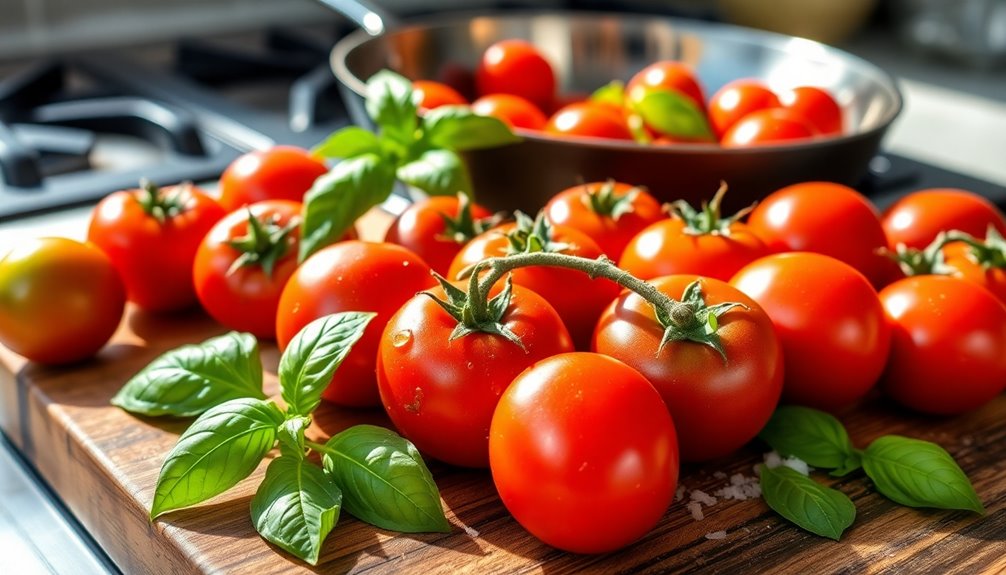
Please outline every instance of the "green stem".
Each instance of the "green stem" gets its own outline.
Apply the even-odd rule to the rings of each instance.
[[[305,440],[305,445],[310,449],[320,454],[329,453],[333,451],[325,445],[314,442],[309,440]]]

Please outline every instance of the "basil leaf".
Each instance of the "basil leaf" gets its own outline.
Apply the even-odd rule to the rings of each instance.
[[[338,240],[353,224],[356,220],[371,208],[381,203],[390,195],[394,182],[394,171],[381,156],[369,153],[341,161],[329,172],[319,177],[305,196],[299,258],[301,262],[316,251]]]
[[[325,140],[312,149],[312,154],[322,157],[335,158],[350,158],[367,153],[380,153],[381,149],[380,140],[377,135],[363,128],[356,126],[350,126],[334,132]]]
[[[413,99],[413,91],[411,81],[389,70],[382,70],[371,77],[367,83],[366,111],[375,122],[382,133],[399,142],[408,145],[416,139],[415,133],[418,126],[416,105]]]
[[[252,398],[241,398],[213,407],[201,415],[181,436],[166,458],[159,475],[150,514],[152,519],[166,512],[199,503],[225,491],[252,473],[262,459],[275,443],[277,428],[284,420],[283,415],[274,403]]]
[[[659,132],[672,136],[701,139],[712,139],[712,132],[705,115],[695,102],[686,96],[676,91],[657,88],[638,87],[629,93],[630,107],[642,117],[646,124]]]
[[[795,456],[813,467],[829,469],[842,468],[855,450],[843,425],[833,416],[824,412],[802,406],[782,406],[777,409],[759,434],[760,438],[781,454],[785,456]]]
[[[264,479],[251,502],[251,516],[256,529],[266,540],[291,553],[313,565],[317,564],[322,544],[338,520],[342,497],[340,491],[323,470],[300,458],[282,456],[270,462]]]
[[[333,375],[353,346],[362,336],[367,326],[376,314],[372,312],[342,312],[318,318],[310,323],[294,336],[280,360],[278,371],[282,396],[291,414],[308,415],[318,406],[322,392],[332,380]]]
[[[590,97],[590,102],[606,103],[615,105],[620,107],[624,105],[625,99],[625,86],[621,81],[615,80],[599,88],[592,93]]]
[[[305,458],[305,432],[311,421],[310,417],[298,416],[287,416],[287,418],[277,430],[280,450],[283,456],[293,457],[301,459]]]
[[[236,398],[247,397],[265,399],[262,389],[262,369],[257,341],[251,334],[231,332],[195,345],[185,345],[161,355],[129,380],[111,400],[112,404],[130,412],[150,416],[170,415],[180,417],[196,416],[214,406]]]
[[[940,446],[930,442],[893,435],[877,438],[864,452],[862,459],[864,469],[880,493],[905,506],[968,510],[984,514],[984,508],[968,478],[950,455]]]
[[[422,123],[425,134],[429,142],[435,147],[458,151],[462,151],[495,147],[519,142],[520,138],[511,132],[507,125],[495,117],[477,115],[468,106],[441,106],[426,113]]]
[[[438,490],[428,469],[414,445],[388,429],[370,425],[357,425],[334,435],[321,449],[324,467],[343,491],[345,510],[362,520],[382,528],[403,532],[448,532],[450,528],[442,509]]]
[[[416,159],[399,167],[397,171],[398,179],[423,191],[430,195],[455,195],[460,192],[470,196],[472,187],[466,167],[458,155],[453,151],[444,149],[432,149],[424,152]]]
[[[862,451],[855,449],[847,455],[841,466],[829,472],[829,475],[833,477],[842,477],[861,468],[862,466]]]
[[[810,478],[790,468],[783,466],[772,468],[762,465],[760,473],[760,482],[763,497],[768,506],[785,518],[802,528],[817,535],[839,540],[844,530],[853,523],[856,513],[855,507],[851,500],[842,492],[824,486]]]

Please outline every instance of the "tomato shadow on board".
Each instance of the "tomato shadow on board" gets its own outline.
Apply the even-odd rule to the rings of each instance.
[[[144,346],[128,343],[113,343],[104,347],[96,356],[70,364],[51,366],[28,361],[15,374],[19,390],[37,389],[48,402],[76,407],[95,408],[109,407],[109,402],[112,397],[135,371],[127,372],[134,363],[137,371],[145,364],[143,358],[145,350]]]
[[[194,343],[228,331],[227,329],[214,321],[198,307],[194,306],[183,310],[163,312],[151,312],[139,309],[130,303],[126,316],[126,324],[132,333],[147,341],[180,341],[179,345],[183,343]]]

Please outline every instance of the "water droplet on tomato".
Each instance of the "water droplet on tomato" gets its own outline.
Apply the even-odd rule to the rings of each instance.
[[[468,363],[467,361],[467,369],[470,370],[474,369],[474,363],[469,361]]]
[[[400,348],[406,345],[411,341],[412,337],[412,331],[405,329],[407,330],[402,330],[395,333],[392,336],[391,342],[394,347]]]

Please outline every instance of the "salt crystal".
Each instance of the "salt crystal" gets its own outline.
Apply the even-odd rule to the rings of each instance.
[[[677,502],[683,500],[687,488],[683,485],[679,485],[676,491],[675,496],[675,501]]]
[[[695,521],[700,521],[704,519],[704,515],[701,509],[701,504],[696,501],[692,501],[688,503],[687,502],[686,507]]]
[[[694,490],[690,492],[690,497],[691,501],[699,502],[707,506],[711,506],[717,504],[717,499],[714,497],[700,490]]]
[[[709,540],[721,540],[726,538],[727,534],[723,529],[719,531],[713,532],[705,534],[705,538]]]
[[[763,455],[764,465],[768,468],[774,468],[779,467],[782,463],[782,457],[775,451],[771,451]]]
[[[469,526],[465,525],[464,524],[463,528],[465,532],[468,536],[472,538],[476,538],[480,535],[479,531]]]
[[[727,478],[727,474],[721,471],[716,471],[713,473],[713,477],[717,479],[725,479]]]
[[[782,465],[798,472],[805,476],[809,476],[810,469],[807,463],[795,457],[790,456],[782,460]]]

